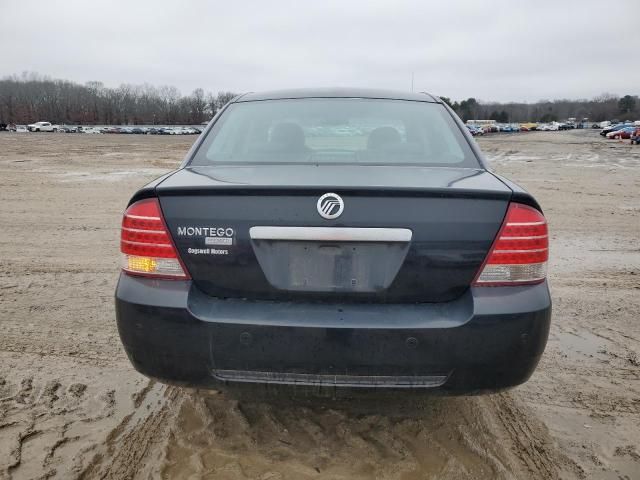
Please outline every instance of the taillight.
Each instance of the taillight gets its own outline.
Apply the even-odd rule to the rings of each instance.
[[[180,260],[164,221],[158,200],[154,197],[136,202],[127,209],[122,220],[121,239],[122,267],[125,272],[137,275],[179,279],[188,279],[189,277]]]
[[[504,222],[474,283],[479,286],[516,285],[542,282],[546,277],[546,273],[548,257],[548,231],[546,219],[538,210],[523,204],[510,203]]]

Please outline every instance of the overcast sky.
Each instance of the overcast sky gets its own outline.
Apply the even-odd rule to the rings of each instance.
[[[358,86],[410,90],[413,71],[415,91],[426,91],[458,100],[472,96],[485,101],[535,101],[541,99],[592,97],[603,93],[640,94],[640,0],[626,0],[440,1],[254,1],[184,1],[0,0],[0,76],[30,71],[79,82],[98,80],[115,87],[122,83],[174,85],[187,94],[198,86],[210,91],[229,90],[238,92],[309,86]]]

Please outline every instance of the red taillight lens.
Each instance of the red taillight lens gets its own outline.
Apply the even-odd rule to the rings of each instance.
[[[513,285],[542,282],[546,277],[546,273],[548,257],[548,229],[546,219],[538,210],[523,204],[511,203],[500,231],[474,283],[477,286]]]
[[[131,205],[125,212],[122,223],[121,236],[122,267],[125,272],[137,275],[181,279],[189,278],[181,262],[165,225],[159,203],[157,199],[153,198],[139,201]]]

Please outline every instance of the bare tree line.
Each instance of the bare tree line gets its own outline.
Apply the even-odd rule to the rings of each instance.
[[[174,86],[163,86],[123,84],[116,88],[110,88],[97,81],[88,82],[84,85],[65,80],[52,79],[35,73],[25,73],[0,79],[0,123],[28,123],[44,119],[56,123],[83,124],[199,124],[210,119],[225,104],[236,95],[232,92],[222,91],[215,94],[198,88],[188,95],[183,95]],[[580,120],[587,118],[591,121],[635,119],[640,116],[638,97],[629,95],[622,97],[605,93],[593,99],[562,100],[542,100],[535,103],[506,103],[484,102],[471,98],[457,102],[445,97],[440,97],[452,106],[463,119],[494,119],[501,122],[555,121],[574,117]]]
[[[210,119],[221,107],[234,97],[236,93],[224,91],[213,94],[200,88],[196,89],[189,95],[183,96],[176,87],[168,86],[157,87],[147,84],[139,85],[123,84],[116,88],[105,87],[101,82],[93,81],[83,85],[69,81],[48,78],[32,73],[25,73],[20,76],[6,77],[0,80],[0,123],[15,123],[20,124],[43,120],[59,123],[82,124],[199,124]]]
[[[572,100],[568,99],[548,100],[543,100],[533,103],[506,103],[484,102],[471,98],[459,102],[453,101],[446,97],[440,97],[445,101],[460,115],[463,120],[476,119],[492,119],[503,123],[512,122],[543,122],[560,121],[575,117],[579,122],[586,118],[592,122],[615,119],[624,120],[637,120],[640,116],[638,96],[627,95],[620,97],[606,93],[592,99],[584,99]]]

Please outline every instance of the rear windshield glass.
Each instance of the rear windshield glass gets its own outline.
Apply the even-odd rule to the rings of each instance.
[[[310,98],[300,99],[257,101],[231,104],[225,111],[208,134],[190,165],[199,166],[222,164],[363,164],[449,166],[478,168],[478,162],[454,120],[441,104],[411,101],[345,98]]]

